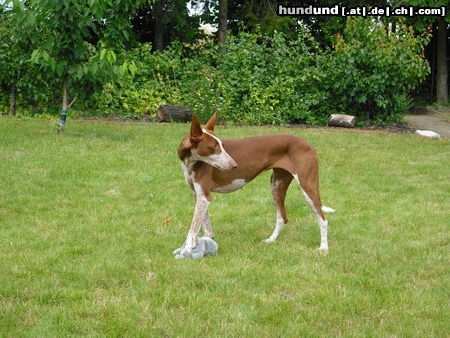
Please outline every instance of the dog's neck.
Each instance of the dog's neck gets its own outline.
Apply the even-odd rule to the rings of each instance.
[[[198,161],[199,160],[194,159],[192,155],[185,157],[182,161],[183,165],[186,169],[189,174],[192,174],[196,165]]]

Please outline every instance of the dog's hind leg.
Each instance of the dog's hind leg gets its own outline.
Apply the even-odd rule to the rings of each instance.
[[[321,239],[319,250],[324,251],[328,250],[327,232],[328,228],[328,222],[324,215],[319,193],[319,183],[317,159],[314,154],[314,160],[303,162],[303,166],[299,166],[297,174],[293,175],[296,180],[299,184],[304,195],[308,203],[316,217],[320,229]],[[310,165],[305,165],[306,162]]]
[[[275,241],[279,235],[283,227],[287,222],[287,217],[285,207],[285,198],[287,190],[293,178],[293,176],[288,172],[282,169],[274,168],[271,177],[270,185],[273,197],[274,202],[276,207],[276,223],[275,228],[271,236],[262,242],[271,243]]]

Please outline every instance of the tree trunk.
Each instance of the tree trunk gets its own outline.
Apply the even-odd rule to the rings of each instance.
[[[67,77],[64,81],[63,86],[63,95],[62,110],[59,123],[58,124],[59,128],[58,129],[59,133],[65,132],[64,131],[67,116],[68,106],[69,108],[68,99],[68,81]]]
[[[16,102],[17,90],[15,83],[14,85],[13,83],[11,92],[10,105],[9,114],[14,116],[15,114],[16,116]]]
[[[228,0],[219,0],[219,12],[218,19],[219,17],[218,32],[218,43],[221,44],[225,44],[226,42],[227,19],[227,4]]]
[[[437,34],[433,33],[432,42],[433,43],[432,48],[431,69],[431,85],[429,101],[429,105],[432,105],[434,101],[435,80],[436,66],[436,46]],[[437,23],[433,23],[431,27],[431,32],[436,32]]]
[[[157,0],[155,4],[154,5],[154,16],[153,39],[153,50],[157,51],[158,50],[162,50],[164,47],[164,33],[165,29],[164,22],[164,0]]]
[[[447,24],[444,17],[439,17],[437,35],[437,64],[436,95],[436,99],[437,103],[442,104],[448,104],[448,80],[447,57]]]

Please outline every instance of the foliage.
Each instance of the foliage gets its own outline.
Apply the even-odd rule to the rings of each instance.
[[[396,120],[411,104],[408,94],[423,80],[428,71],[428,65],[420,55],[428,40],[426,36],[415,37],[411,28],[399,23],[394,34],[382,22],[371,19],[349,18],[342,36],[338,34],[333,50],[323,48],[307,29],[299,27],[287,34],[276,29],[289,30],[278,21],[261,25],[249,19],[247,29],[251,31],[228,36],[227,46],[219,47],[212,37],[204,36],[190,43],[175,41],[162,51],[152,52],[150,44],[135,42],[130,23],[136,8],[130,0],[116,0],[112,9],[107,0],[85,2],[76,0],[50,1],[32,0],[28,1],[14,1],[14,19],[24,27],[24,35],[16,33],[8,37],[8,20],[0,21],[0,33],[5,41],[0,63],[3,98],[9,94],[8,86],[17,82],[26,96],[42,105],[57,101],[55,93],[62,92],[61,83],[67,80],[74,96],[80,90],[79,106],[89,114],[104,115],[118,114],[124,117],[136,117],[153,114],[161,103],[186,105],[205,120],[214,111],[219,111],[222,117],[230,122],[255,124],[324,123],[331,112],[349,113],[377,121]],[[266,7],[253,4],[235,9],[269,13],[271,6],[268,2]],[[6,75],[9,67],[14,70],[10,76]],[[137,47],[126,50],[125,45]],[[26,83],[31,90],[25,93]]]
[[[299,122],[316,123],[318,118],[311,113],[323,98],[318,86],[322,79],[322,75],[315,61],[320,51],[309,33],[304,31],[299,33],[295,39],[288,40],[284,34],[275,32],[273,36],[263,36],[262,38],[255,34],[242,34],[236,39],[231,40],[219,66],[223,77],[221,82],[224,88],[224,99],[230,105],[229,112],[231,120],[262,124],[277,124]]]
[[[154,41],[155,29],[158,24],[164,35],[164,45],[170,44],[170,42],[178,40],[183,42],[188,41],[192,41],[198,33],[199,19],[198,15],[190,15],[189,8],[189,2],[192,7],[192,1],[182,0],[159,0],[155,1],[143,1],[143,5],[139,7],[136,13],[132,19],[132,29],[138,41],[144,43]]]
[[[324,59],[323,68],[327,74],[324,89],[329,95],[327,108],[332,112],[344,111],[355,115],[364,116],[378,120],[388,120],[395,119],[409,107],[410,101],[407,96],[425,77],[429,72],[429,66],[425,59],[420,55],[428,40],[427,36],[414,37],[414,32],[412,28],[399,24],[396,33],[389,33],[383,23],[359,18],[349,18],[343,36],[339,36],[334,47],[335,51],[331,58]]]
[[[34,106],[37,102],[41,103],[50,101],[54,99],[53,90],[54,82],[46,77],[30,60],[33,49],[31,42],[23,33],[21,29],[15,25],[13,18],[10,14],[6,12],[0,14],[0,89],[0,102],[6,105],[13,88],[16,88],[18,99],[20,105],[30,105]]]
[[[271,36],[252,33],[241,33],[236,36],[230,36],[225,49],[221,49],[209,38],[190,45],[172,44],[168,49],[152,54],[148,44],[121,55],[137,66],[137,72],[107,84],[96,99],[102,112],[121,114],[129,117],[155,113],[159,104],[184,104],[205,119],[214,111],[219,111],[224,119],[235,123],[266,124],[305,123],[314,124],[325,122],[330,113],[343,112],[378,121],[392,121],[409,108],[411,101],[407,96],[424,78],[428,71],[428,63],[419,55],[428,37],[415,37],[411,27],[399,25],[396,34],[389,34],[382,23],[353,18],[349,19],[343,36],[338,37],[333,51],[324,52],[307,31],[303,30],[293,39],[277,31]]]
[[[182,57],[181,52],[182,50],[176,42],[171,47],[162,52],[151,53],[151,44],[143,44],[139,47],[126,52],[119,56],[123,59],[127,60],[129,71],[125,72],[114,81],[105,84],[102,91],[95,94],[90,105],[97,108],[97,113],[101,115],[118,114],[126,118],[138,117],[142,115],[149,115],[153,113],[160,104],[169,103],[174,104],[177,102],[171,82],[175,79],[174,75],[175,70],[182,68],[180,64]]]
[[[124,41],[129,38],[130,23],[127,17],[127,13],[131,13],[134,7],[133,2],[127,0],[99,1],[61,0],[46,1],[38,0],[24,1],[14,0],[12,10],[14,22],[22,30],[21,34],[12,34],[11,46],[25,45],[26,41],[32,46],[27,61],[38,67],[44,82],[58,85],[61,95],[63,86],[86,92],[94,90],[96,86],[101,85],[119,68],[114,67],[116,60],[116,55],[113,49],[122,49]],[[67,91],[62,101],[68,103]],[[122,67],[127,70],[127,63]],[[63,106],[63,110],[68,108]]]
[[[241,31],[257,33],[261,33],[265,35],[272,35],[275,31],[282,32],[288,35],[295,35],[296,29],[299,26],[297,20],[294,18],[286,16],[277,16],[277,1],[273,0],[258,1],[250,0],[227,0],[228,8],[228,16],[234,20],[229,20],[229,29],[235,34]]]
[[[225,53],[209,39],[202,44],[190,45],[186,52],[180,43],[172,44],[166,51],[149,54],[150,47],[145,45],[128,53],[124,58],[132,60],[139,70],[135,76],[128,76],[107,84],[97,100],[101,111],[123,112],[128,116],[154,112],[159,104],[166,103],[187,105],[200,116],[206,118],[214,111],[220,111],[223,118],[233,122],[241,122],[255,124],[279,124],[297,122],[319,123],[321,118],[312,114],[313,108],[318,105],[323,97],[318,85],[322,79],[321,70],[315,65],[315,58],[320,51],[309,34],[305,31],[292,40],[288,40],[284,34],[277,32],[271,37],[248,33],[242,33],[235,37],[229,37]]]

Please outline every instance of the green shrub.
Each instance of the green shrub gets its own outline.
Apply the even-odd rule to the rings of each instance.
[[[429,70],[428,63],[419,55],[428,39],[424,37],[415,37],[411,28],[400,25],[395,33],[390,33],[382,23],[360,18],[349,18],[343,36],[338,37],[333,51],[322,51],[308,31],[301,31],[294,40],[276,32],[271,36],[245,33],[229,37],[226,47],[220,47],[211,39],[205,38],[190,46],[176,42],[163,51],[152,53],[150,45],[144,44],[119,56],[126,62],[135,66],[137,70],[106,84],[101,92],[93,96],[93,104],[101,114],[119,114],[125,117],[138,117],[142,115],[152,115],[160,104],[186,105],[204,121],[217,110],[225,120],[237,123],[262,124],[280,124],[295,123],[324,124],[331,113],[342,112],[377,121],[393,121],[411,105],[408,95],[425,77]]]
[[[151,53],[151,45],[144,44],[139,47],[124,53],[120,56],[123,60],[132,65],[136,69],[131,72],[126,72],[114,81],[105,84],[102,91],[94,95],[92,102],[96,108],[96,113],[102,115],[117,114],[127,118],[138,117],[144,115],[152,115],[160,104],[174,104],[177,98],[174,95],[171,82],[174,79],[170,75],[175,68],[180,68],[180,64],[174,64],[174,61],[181,61],[181,49],[177,44],[173,44],[170,48],[163,52]]]
[[[412,28],[404,25],[398,25],[395,33],[390,32],[383,23],[365,19],[349,17],[347,21],[343,36],[339,36],[334,47],[334,52],[330,58],[325,61],[322,67],[327,74],[323,89],[330,95],[325,106],[332,112],[344,111],[359,116],[368,117],[373,120],[380,121],[387,121],[394,120],[408,109],[411,104],[408,94],[424,80],[429,71],[429,67],[427,61],[419,55],[429,38],[423,36],[415,37]]]
[[[314,107],[319,104],[323,97],[318,85],[322,80],[322,74],[316,64],[316,58],[321,52],[310,34],[302,31],[295,40],[289,40],[281,33],[276,33],[271,37],[261,37],[251,34],[241,34],[237,37],[230,39],[226,51],[218,68],[221,74],[225,100],[228,104],[228,110],[224,113],[228,119],[235,122],[245,122],[253,124],[279,124],[301,122],[314,123],[319,122],[319,117],[313,114]]]
[[[95,99],[99,111],[127,116],[136,116],[153,113],[161,103],[187,105],[204,120],[215,111],[219,111],[223,117],[232,122],[241,122],[253,124],[280,124],[298,122],[319,123],[321,118],[313,114],[313,109],[324,97],[318,85],[322,80],[323,74],[316,65],[316,58],[320,50],[311,36],[303,31],[297,39],[288,41],[282,33],[275,33],[273,37],[261,37],[255,34],[240,33],[237,37],[229,37],[226,50],[221,49],[211,41],[185,48],[178,43],[173,44],[166,50],[152,54],[149,45],[144,45],[125,54],[123,58],[136,65],[138,71],[134,76],[128,75],[105,85],[102,92]]]

